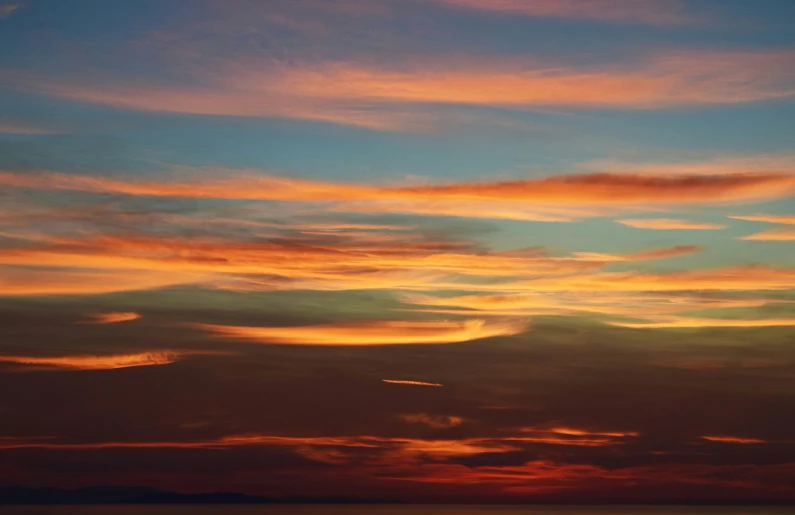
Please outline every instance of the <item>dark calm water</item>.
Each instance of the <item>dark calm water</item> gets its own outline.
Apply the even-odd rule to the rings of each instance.
[[[581,507],[487,506],[284,506],[254,505],[126,505],[100,506],[0,506],[0,512],[4,515],[206,515],[395,515],[611,515],[774,515],[795,514],[795,507],[786,508],[756,507],[634,507],[630,506],[612,507]]]

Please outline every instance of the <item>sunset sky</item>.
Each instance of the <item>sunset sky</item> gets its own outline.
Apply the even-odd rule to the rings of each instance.
[[[186,492],[228,491],[269,496],[301,495],[428,502],[565,502],[701,500],[795,502],[795,50],[795,1],[782,0],[0,0],[0,485],[51,486],[130,485]]]

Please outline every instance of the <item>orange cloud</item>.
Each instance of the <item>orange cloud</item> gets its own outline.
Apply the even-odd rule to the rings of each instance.
[[[36,357],[0,355],[0,362],[13,363],[60,369],[85,370],[102,370],[142,366],[163,365],[173,363],[182,357],[184,353],[169,351],[153,351],[144,353],[100,356],[80,355],[53,357]]]
[[[748,328],[755,327],[790,327],[795,326],[795,318],[785,319],[766,319],[758,320],[724,319],[691,318],[681,317],[675,317],[662,321],[635,323],[611,321],[606,323],[613,326],[629,328],[690,328],[713,327],[735,327],[740,328],[744,327]]]
[[[545,278],[530,282],[520,281],[500,286],[502,291],[523,290],[545,292],[586,291],[599,292],[683,291],[692,290],[736,291],[749,290],[783,290],[795,288],[795,269],[785,268],[776,268],[760,265],[752,265],[717,269],[656,273],[628,272],[583,274],[559,278]],[[481,284],[472,288],[489,289]]]
[[[92,324],[109,324],[135,320],[142,317],[137,313],[131,312],[112,312],[110,313],[101,313],[92,315],[92,320],[83,323]]]
[[[508,15],[523,15],[535,17],[548,17],[574,19],[583,19],[621,23],[633,23],[657,25],[679,25],[692,23],[694,19],[685,12],[684,3],[678,0],[663,2],[656,0],[434,0],[451,6],[485,11]]]
[[[610,159],[593,161],[585,163],[580,167],[583,171],[642,174],[651,175],[721,175],[741,173],[762,173],[791,174],[795,169],[795,156],[776,154],[762,154],[756,155],[710,158],[702,158],[697,160],[653,162],[627,162]]]
[[[483,453],[510,452],[519,448],[499,439],[475,438],[456,440],[432,440],[367,436],[316,437],[295,437],[249,434],[236,435],[201,441],[141,442],[114,442],[62,443],[47,441],[40,439],[16,439],[5,441],[0,440],[0,449],[35,448],[80,450],[85,449],[128,448],[182,448],[186,449],[252,446],[320,447],[363,448],[376,450],[385,457],[392,456],[397,459],[410,457],[414,455],[429,455],[441,457],[450,457],[474,455]]]
[[[760,214],[756,215],[738,215],[728,216],[728,218],[750,221],[755,221],[779,224],[795,224],[795,215],[769,215]]]
[[[443,384],[426,382],[406,380],[401,380],[383,379],[382,382],[391,384],[395,384],[416,386],[439,387],[443,387]]]
[[[527,330],[528,322],[520,320],[509,320],[489,321],[478,319],[461,321],[384,321],[343,323],[298,327],[245,327],[196,324],[196,327],[225,338],[243,339],[262,343],[304,345],[381,345],[404,344],[445,344],[462,342],[491,337],[516,335]]]
[[[369,443],[360,439],[345,437],[292,437],[257,435],[235,435],[211,440],[199,441],[180,441],[162,442],[155,441],[145,442],[102,442],[80,443],[63,443],[43,442],[39,439],[15,439],[15,441],[4,442],[0,441],[0,449],[31,448],[62,449],[91,449],[124,448],[218,448],[242,446],[269,445],[296,446],[304,445],[327,446],[356,447],[377,447],[377,441]]]
[[[482,253],[470,243],[450,241],[428,242],[412,236],[359,236],[348,233],[334,233],[335,239],[305,242],[300,238],[284,237],[272,240],[253,241],[212,238],[173,238],[101,236],[80,240],[53,238],[52,243],[36,242],[26,247],[0,249],[0,264],[25,266],[87,268],[95,269],[85,275],[98,274],[102,277],[112,275],[99,270],[119,270],[116,280],[98,285],[99,291],[113,291],[113,284],[130,274],[161,279],[165,282],[154,287],[179,284],[195,284],[242,291],[288,289],[338,290],[355,289],[395,288],[427,290],[443,286],[441,280],[448,276],[535,277],[540,275],[572,273],[600,268],[608,261],[639,258],[601,255],[597,257],[552,257],[539,250],[531,252]],[[696,250],[690,246],[653,252],[677,254]],[[91,290],[89,281],[84,281],[76,287]],[[54,283],[40,285],[51,293]],[[138,289],[146,289],[147,283],[141,280]]]
[[[630,219],[616,220],[616,222],[625,225],[636,228],[659,230],[710,230],[725,229],[727,226],[719,224],[699,222],[694,222],[683,220],[661,218],[656,219]]]
[[[562,427],[543,429],[530,427],[526,427],[519,430],[523,433],[530,433],[534,436],[506,437],[506,440],[548,444],[553,445],[576,446],[587,447],[602,447],[622,444],[621,439],[629,437],[635,437],[639,434],[635,432],[595,432],[572,428]]]
[[[0,266],[0,296],[35,296],[58,295],[89,295],[163,288],[171,286],[192,284],[200,282],[197,276],[176,271],[171,273],[143,270],[115,270],[110,272],[103,270],[77,270],[63,269],[55,271],[44,269],[38,270],[4,266]]]
[[[451,464],[412,466],[411,473],[403,473],[395,479],[431,484],[465,485],[469,488],[476,488],[480,485],[495,485],[501,493],[534,494],[572,490],[594,490],[632,487],[640,484],[669,485],[692,485],[700,488],[713,486],[770,491],[770,477],[789,478],[794,471],[791,463],[771,465],[731,465],[675,464],[611,468],[603,468],[588,464],[570,464],[551,461],[535,460],[516,466],[490,466],[472,467]]]
[[[526,60],[462,59],[457,56],[440,56],[426,62],[386,67],[344,62],[297,64],[250,62],[223,63],[203,67],[185,86],[122,82],[109,77],[89,84],[77,77],[50,78],[9,71],[3,73],[4,82],[11,87],[67,99],[134,110],[232,116],[289,118],[351,125],[380,130],[426,130],[440,118],[422,104],[447,104],[504,107],[523,109],[551,106],[582,108],[657,109],[698,105],[742,103],[789,97],[795,93],[790,65],[793,51],[714,52],[691,50],[663,53],[632,64],[576,66]],[[603,13],[619,11],[601,8],[594,10]]]
[[[730,201],[755,201],[789,196],[795,193],[795,175],[786,173],[738,173],[718,175],[664,175],[599,173],[595,174],[561,175],[537,179],[496,182],[478,182],[409,186],[383,186],[322,182],[252,174],[229,174],[224,177],[185,177],[181,180],[143,179],[118,179],[47,173],[24,173],[0,172],[0,184],[8,187],[183,198],[205,198],[307,202],[332,202],[331,210],[358,212],[386,212],[528,219],[559,221],[605,214],[605,209],[637,210],[645,207],[681,204],[711,204]]]
[[[769,443],[763,440],[751,438],[745,438],[729,436],[703,436],[699,438],[713,442],[736,444],[756,444]]]
[[[652,260],[677,257],[691,254],[703,251],[704,247],[692,245],[680,245],[675,247],[654,249],[630,254],[616,255],[599,253],[579,252],[575,253],[576,259],[599,262],[626,262]]]
[[[573,428],[558,427],[554,428],[548,429],[549,432],[566,435],[581,436],[603,436],[620,438],[627,437],[636,437],[640,434],[636,432],[596,432]]]
[[[795,241],[795,229],[774,229],[738,238],[743,240],[760,241]]]
[[[545,436],[527,437],[514,437],[506,438],[506,440],[517,442],[538,443],[540,444],[566,446],[585,447],[601,447],[619,445],[620,442],[604,438],[560,438]]]
[[[553,106],[648,109],[704,104],[736,103],[786,97],[795,94],[793,75],[785,66],[792,61],[793,51],[753,52],[721,52],[689,51],[663,53],[632,65],[566,67],[558,63],[541,63],[524,60],[478,60],[449,58],[446,65],[416,64],[402,68],[382,68],[346,63],[328,63],[320,66],[281,68],[273,79],[274,87],[310,98],[343,101],[365,100],[387,103],[426,103],[483,105],[510,107]],[[251,69],[233,77],[234,90],[262,79],[260,70]]]
[[[438,309],[424,310],[429,312],[465,315],[518,316],[573,316],[587,314],[607,315],[629,317],[649,317],[666,314],[708,309],[721,309],[761,307],[778,301],[766,299],[746,299],[703,297],[688,295],[665,295],[629,292],[600,292],[596,293],[584,292],[571,293],[562,292],[486,295],[470,295],[451,297],[434,297],[426,295],[408,294],[402,297],[405,302],[425,306],[445,306],[453,309]]]

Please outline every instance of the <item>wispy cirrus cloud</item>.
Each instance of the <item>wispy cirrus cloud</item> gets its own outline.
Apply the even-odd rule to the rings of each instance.
[[[793,59],[792,51],[665,51],[633,63],[582,66],[514,59],[468,58],[441,56],[432,62],[385,66],[351,62],[295,63],[288,64],[257,59],[215,63],[185,84],[149,83],[109,77],[88,83],[77,77],[42,77],[9,70],[2,73],[6,86],[76,101],[134,110],[228,116],[286,118],[320,121],[383,130],[423,131],[446,114],[429,111],[427,105],[479,106],[521,109],[556,107],[583,109],[655,109],[754,102],[795,96],[795,75],[788,65]]]
[[[706,440],[712,442],[734,444],[759,444],[770,443],[766,441],[761,439],[740,437],[732,436],[702,436],[701,439]]]
[[[625,161],[613,159],[597,160],[584,163],[580,167],[583,171],[594,172],[605,172],[656,175],[717,175],[753,173],[774,173],[791,174],[795,169],[795,157],[788,153],[764,154],[738,155],[726,157],[717,157],[713,156],[697,158],[656,161],[643,160],[635,161]]]
[[[654,219],[628,219],[616,220],[616,222],[633,228],[659,230],[715,230],[726,229],[726,225],[702,222],[695,222],[686,220],[662,218],[656,218]]]
[[[509,16],[523,15],[534,17],[545,17],[618,23],[632,23],[667,26],[686,25],[696,22],[696,17],[687,12],[685,2],[678,0],[662,2],[655,0],[431,0],[439,3],[451,6],[482,11]]]
[[[463,321],[369,321],[342,323],[297,327],[250,327],[195,324],[196,327],[223,338],[246,340],[259,343],[301,345],[386,345],[409,344],[442,344],[457,343],[500,336],[512,336],[528,330],[528,322],[521,320],[490,320],[472,319]]]
[[[613,321],[607,322],[612,326],[641,329],[646,328],[702,328],[715,327],[738,328],[771,327],[791,327],[795,326],[795,318],[777,319],[727,319],[676,317],[672,317],[661,320],[642,322],[623,322]]]
[[[547,430],[547,431],[559,434],[579,436],[603,436],[620,438],[627,437],[635,437],[639,436],[639,433],[635,431],[598,431],[566,427],[554,427]]]
[[[41,368],[81,370],[103,370],[144,366],[163,365],[173,363],[186,354],[174,351],[152,351],[143,353],[131,354],[101,355],[74,355],[54,357],[0,355],[0,362],[20,364]]]
[[[575,253],[570,256],[551,256],[542,248],[503,252],[487,252],[472,242],[449,240],[434,241],[415,233],[390,230],[380,232],[360,231],[309,231],[309,235],[279,235],[258,238],[188,237],[177,236],[165,238],[144,234],[134,235],[102,234],[80,239],[44,234],[31,241],[0,249],[0,277],[7,281],[0,291],[7,294],[101,293],[182,285],[195,285],[241,291],[298,289],[343,290],[395,288],[414,290],[465,289],[473,278],[532,278],[597,270],[616,262],[629,262],[677,257],[701,251],[701,246],[683,246],[650,250],[629,254]],[[56,272],[30,267],[59,267]],[[18,275],[18,267],[28,267]]]
[[[672,247],[652,249],[628,254],[610,254],[586,252],[578,252],[574,253],[577,259],[581,259],[586,261],[609,262],[627,262],[653,260],[680,257],[700,252],[706,249],[704,247],[692,245],[680,245]]]
[[[435,383],[420,381],[407,380],[387,379],[383,379],[382,382],[390,384],[406,385],[413,386],[439,387],[443,387],[444,385],[439,383]]]
[[[787,229],[773,229],[750,235],[738,238],[742,240],[761,241],[795,241],[795,229],[785,228]]]
[[[26,123],[17,123],[0,120],[0,134],[38,135],[51,134],[58,133],[59,131],[53,129]]]
[[[130,291],[150,290],[173,286],[200,283],[207,278],[180,272],[170,273],[140,269],[112,270],[93,270],[78,268],[71,269],[66,268],[55,271],[45,268],[6,266],[0,266],[0,296],[82,295],[90,295]]]
[[[532,288],[529,283],[518,281],[505,287],[504,291],[523,288],[540,292],[581,291],[604,292],[625,292],[654,291],[665,292],[694,290],[731,291],[758,290],[785,290],[795,288],[795,268],[777,268],[761,265],[749,265],[715,269],[682,271],[663,273],[635,272],[610,272],[574,275],[557,279],[545,278],[532,282]]]
[[[90,320],[81,323],[92,324],[100,325],[124,322],[135,320],[141,318],[140,314],[133,312],[110,312],[108,313],[100,313],[92,315]]]
[[[533,293],[439,297],[415,294],[406,294],[401,297],[406,302],[426,307],[421,311],[447,314],[493,316],[572,316],[595,315],[614,317],[648,318],[700,310],[758,308],[778,302],[768,299],[717,297],[703,297],[673,293],[665,294],[644,291],[640,292],[601,292],[597,294],[589,292],[570,293],[564,291],[555,293]],[[624,325],[623,321],[612,325]]]
[[[749,221],[768,222],[766,223],[795,225],[795,215],[778,215],[757,214],[753,215],[729,215],[728,218]]]
[[[155,448],[193,449],[267,446],[286,447],[331,447],[361,449],[371,449],[374,454],[386,457],[400,453],[406,458],[415,458],[421,455],[428,455],[438,457],[459,457],[491,452],[510,452],[519,449],[506,440],[498,438],[472,438],[456,440],[439,440],[369,436],[345,436],[313,437],[244,434],[197,441],[103,442],[79,443],[55,442],[38,439],[17,439],[4,443],[0,441],[0,450],[24,448],[68,449]]]
[[[623,444],[627,438],[639,437],[639,432],[616,432],[590,431],[576,428],[560,427],[544,428],[522,427],[519,432],[528,436],[510,437],[512,440],[568,446],[591,447],[603,447]]]
[[[349,448],[371,453],[374,463],[390,463],[395,466],[398,462],[416,462],[424,456],[439,459],[472,456],[479,454],[512,452],[521,450],[523,444],[537,444],[591,447],[609,443],[616,444],[620,443],[599,440],[599,445],[594,445],[590,440],[577,437],[554,439],[536,438],[520,434],[489,437],[477,437],[454,439],[433,439],[375,436],[300,436],[272,435],[252,433],[226,436],[206,440],[170,441],[113,441],[80,443],[59,441],[55,438],[16,438],[5,441],[0,440],[0,450],[29,448],[86,450],[91,449],[126,448],[134,449],[159,448],[191,449],[269,446],[295,448],[301,453],[301,448],[328,447]]]
[[[782,228],[778,229],[772,229],[738,238],[742,240],[761,241],[795,241],[795,229],[787,228]],[[757,214],[755,215],[729,215],[728,218],[749,221],[763,222],[776,224],[791,225],[795,224],[795,216],[791,215],[775,215]]]
[[[5,3],[0,6],[0,20],[8,17],[16,11],[21,7],[21,3]]]
[[[136,196],[286,201],[291,202],[331,202],[333,211],[384,213],[438,214],[548,221],[562,221],[591,216],[600,216],[611,210],[637,210],[645,207],[690,204],[712,204],[731,201],[750,202],[795,195],[795,173],[736,173],[717,175],[662,175],[611,173],[561,175],[535,179],[494,182],[471,182],[408,186],[382,186],[366,184],[337,183],[287,178],[250,172],[227,172],[224,178],[208,176],[206,170],[204,178],[193,175],[170,179],[113,178],[52,173],[0,173],[0,184],[7,187],[46,190],[79,191],[94,193],[115,193]]]

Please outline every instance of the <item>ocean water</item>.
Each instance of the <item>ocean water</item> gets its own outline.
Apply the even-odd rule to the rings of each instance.
[[[165,505],[96,505],[92,506],[0,506],[0,512],[4,515],[199,515],[423,515],[632,515],[774,515],[795,514],[795,507],[674,507],[622,506],[618,507],[602,506],[595,507],[579,506],[424,506],[413,505],[409,506],[358,505],[354,506],[332,505]]]

